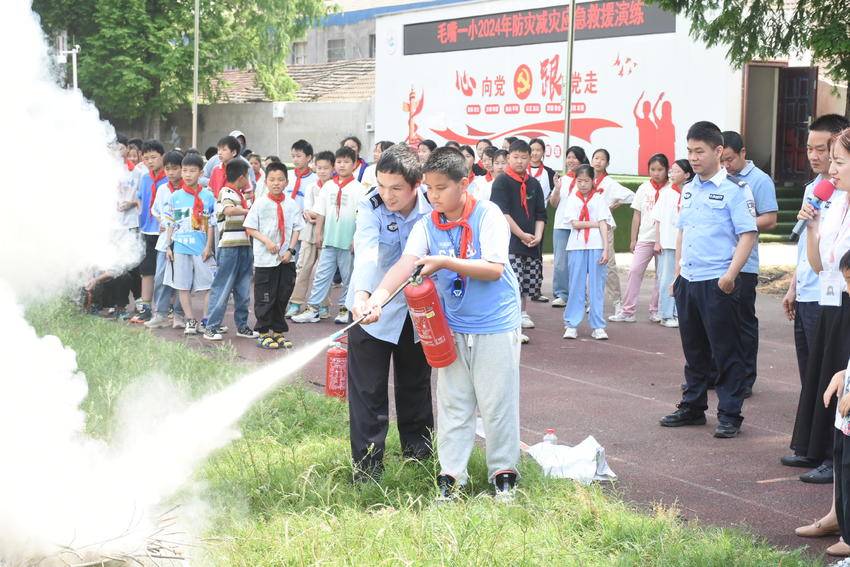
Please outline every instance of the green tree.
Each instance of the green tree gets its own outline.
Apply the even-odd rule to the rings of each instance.
[[[79,61],[79,87],[110,118],[130,120],[145,118],[148,133],[158,132],[160,117],[191,102],[193,86],[193,53],[194,3],[190,0],[33,0],[33,8],[40,16],[46,33],[67,31],[69,39],[81,46]],[[199,87],[204,100],[217,100],[219,86],[216,79],[226,67],[254,68],[259,85],[271,99],[281,100],[291,98],[296,86],[286,73],[285,59],[293,40],[303,36],[308,27],[328,13],[322,0],[200,0],[200,23]]]
[[[816,65],[823,67],[835,82],[848,84],[848,92],[846,113],[850,116],[850,0],[646,0],[668,10],[686,15],[691,19],[692,34],[710,45],[728,45],[728,59],[738,67],[752,60],[767,59],[810,51]]]

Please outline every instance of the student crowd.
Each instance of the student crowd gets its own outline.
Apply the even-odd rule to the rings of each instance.
[[[415,148],[384,141],[374,145],[372,165],[361,158],[360,140],[348,136],[336,150],[318,152],[304,139],[291,145],[291,170],[274,155],[264,159],[245,148],[245,136],[236,130],[202,156],[195,150],[166,152],[160,142],[118,138],[117,147],[127,170],[116,199],[120,229],[138,233],[146,248],[141,264],[125,274],[97,274],[88,285],[97,310],[153,329],[171,326],[216,342],[223,339],[225,309],[233,296],[235,332],[265,349],[291,348],[288,321],[313,324],[331,316],[329,297],[334,280],[341,284],[335,323],[367,317],[349,336],[349,398],[355,479],[380,477],[388,419],[387,381],[393,360],[398,421],[404,455],[419,458],[431,453],[432,416],[430,374],[401,296],[383,304],[418,264],[435,279],[458,352],[458,361],[439,370],[437,439],[440,497],[449,499],[465,482],[477,410],[486,426],[488,471],[498,496],[508,496],[516,484],[519,453],[519,348],[535,325],[526,311],[527,301],[550,302],[543,294],[542,242],[548,207],[554,207],[552,307],[564,308],[564,339],[575,339],[586,314],[594,340],[607,340],[606,323],[635,323],[641,284],[650,261],[656,262],[648,319],[679,331],[685,358],[683,393],[675,411],[659,420],[665,428],[706,424],[707,390],[716,389],[718,402],[715,438],[736,437],[743,421],[741,409],[757,378],[758,328],[755,306],[759,267],[757,234],[777,224],[776,190],[770,177],[748,160],[742,136],[699,121],[687,131],[687,160],[656,153],[648,159],[649,179],[632,192],[606,173],[612,158],[606,149],[568,148],[563,177],[542,162],[547,148],[542,140],[506,139],[500,149],[483,139],[474,148],[449,141],[443,149],[426,139]],[[850,535],[850,450],[846,450],[850,405],[844,377],[850,353],[850,295],[834,292],[850,286],[850,199],[850,123],[839,115],[825,115],[810,124],[808,158],[817,177],[807,186],[799,218],[809,221],[799,243],[797,272],[782,306],[793,321],[802,388],[787,466],[811,468],[800,480],[835,485],[835,499],[828,515],[798,530],[799,536]],[[614,209],[631,206],[630,247],[634,255],[623,291],[616,268]],[[810,204],[815,185],[827,178],[840,190],[818,208]],[[836,555],[850,555],[850,546],[841,541],[829,549]],[[256,329],[247,323],[252,295]]]

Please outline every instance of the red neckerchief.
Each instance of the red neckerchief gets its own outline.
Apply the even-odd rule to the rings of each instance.
[[[341,182],[338,178],[336,182],[338,187],[336,199],[336,207],[337,219],[339,219],[341,206],[341,199],[344,187],[346,186],[354,180],[353,176]]]
[[[282,191],[277,197],[269,192],[267,195],[269,199],[276,203],[277,221],[278,229],[280,233],[280,247],[284,245],[286,239],[285,234],[285,221],[283,205],[285,198],[285,192]]]
[[[181,180],[180,188],[194,197],[193,210],[192,209],[193,219],[197,224],[198,226],[202,226],[204,211],[204,205],[203,200],[198,196],[202,189],[201,185],[196,185],[194,189],[188,186],[185,182]]]
[[[596,192],[593,188],[586,196],[580,191],[577,192],[577,197],[582,201],[582,207],[578,219],[580,221],[590,221],[590,217],[588,204]],[[590,228],[583,229],[585,243],[589,241]]]
[[[573,171],[567,171],[566,176],[571,178],[572,179],[568,189],[568,195],[571,194],[575,187],[576,181],[575,172]]]
[[[136,163],[135,163],[130,160],[125,158],[125,165],[129,171],[133,171],[136,166]]]
[[[246,200],[241,191],[233,186],[228,182],[223,186],[233,191],[240,197],[241,205],[242,209],[248,209],[248,205]]]
[[[493,176],[491,172],[486,172],[485,175],[485,180],[488,182],[492,182],[493,180]]]
[[[654,203],[658,203],[657,202],[659,198],[661,189],[666,185],[666,183],[658,184],[654,181],[654,180],[650,179],[651,186],[655,189]]]
[[[678,193],[678,207],[681,208],[682,189],[679,185],[674,183],[675,184],[671,184],[672,189]]]
[[[485,169],[483,165],[483,161],[481,160],[479,160],[476,165],[478,165],[479,168],[484,169]]]
[[[475,178],[475,174],[474,171],[470,171],[470,172],[467,178],[468,179],[468,183],[471,184],[473,183]]]
[[[607,173],[603,173],[594,179],[594,185],[593,190],[601,193],[605,190],[599,188],[602,181],[607,177]]]
[[[527,171],[522,177],[510,168],[506,168],[505,173],[512,179],[520,183],[520,195],[521,203],[527,217],[531,216],[530,215],[527,202],[527,185],[528,175]]]
[[[301,170],[297,168],[293,170],[296,177],[295,185],[292,192],[292,197],[294,198],[298,196],[301,183],[303,178],[309,176],[313,171],[308,167]]]
[[[441,215],[435,210],[432,211],[431,216],[432,221],[438,230],[448,231],[457,227],[462,227],[462,231],[459,254],[460,259],[465,259],[469,245],[472,240],[472,229],[469,220],[477,202],[471,194],[466,193],[466,199],[460,220],[441,222]]]
[[[320,179],[318,179],[317,182],[317,184],[320,190],[323,187],[324,181]]]
[[[541,162],[539,166],[537,168],[536,172],[532,172],[532,167],[534,167],[530,164],[529,163],[528,169],[528,173],[533,176],[533,177],[538,178],[543,174],[544,170],[544,164]]]
[[[181,188],[181,186],[183,183],[182,178],[181,180],[176,186],[169,180],[167,183],[168,188],[172,194],[177,190]]]
[[[154,203],[156,199],[157,189],[158,182],[165,178],[166,176],[164,168],[163,168],[158,171],[155,175],[153,171],[149,171],[149,175],[153,181],[151,191],[151,198],[149,206],[149,210],[153,211],[152,210]]]

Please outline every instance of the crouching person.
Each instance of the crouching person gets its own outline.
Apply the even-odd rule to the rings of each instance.
[[[380,321],[365,327],[355,326],[348,335],[348,390],[351,447],[356,483],[379,478],[382,472],[385,443],[389,422],[388,385],[391,359],[395,375],[394,389],[397,423],[403,456],[422,460],[430,456],[433,419],[431,388],[431,369],[424,356],[403,296],[399,295],[385,307]],[[369,191],[358,206],[354,239],[355,258],[346,304],[356,319],[363,315],[371,294],[391,267],[399,260],[413,228],[422,217],[430,214],[432,210],[420,185],[422,173],[417,157],[404,143],[384,150],[377,164],[377,187]]]
[[[437,448],[441,470],[437,480],[441,498],[451,498],[467,480],[467,465],[475,440],[475,409],[479,407],[487,440],[486,454],[489,480],[494,483],[497,499],[511,499],[517,480],[517,466],[519,458],[519,410],[520,304],[518,282],[508,262],[510,229],[499,207],[489,202],[477,202],[467,191],[468,180],[464,157],[457,149],[445,147],[434,151],[423,167],[428,199],[434,211],[420,220],[412,230],[402,256],[372,293],[367,306],[370,313],[365,322],[377,322],[381,315],[380,306],[419,264],[423,266],[422,275],[433,275],[448,323],[454,334],[457,360],[447,367],[438,370],[437,393]]]

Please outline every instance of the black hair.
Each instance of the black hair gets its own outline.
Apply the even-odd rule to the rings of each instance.
[[[587,176],[591,179],[594,179],[595,175],[595,171],[591,165],[587,164],[580,164],[574,171],[576,179],[579,175],[583,174]]]
[[[542,139],[538,138],[532,138],[528,143],[529,149],[529,153],[530,151],[530,147],[535,144],[539,144],[545,152],[546,147],[545,143]]]
[[[209,146],[211,147],[208,147],[204,154],[206,159],[208,160],[212,159],[213,156],[217,155],[217,147],[213,146]]]
[[[376,173],[399,174],[403,176],[405,180],[412,188],[422,181],[422,169],[417,157],[407,144],[403,143],[391,146],[384,150],[376,165]]]
[[[449,147],[443,147],[434,150],[425,163],[422,168],[423,173],[441,173],[445,175],[454,182],[459,182],[468,176],[468,172],[464,155],[459,150]]]
[[[291,150],[303,152],[306,156],[312,157],[314,152],[313,148],[311,144],[305,140],[299,139],[291,145]]]
[[[839,262],[839,269],[843,272],[850,271],[850,249],[844,253]]]
[[[518,152],[530,154],[531,151],[530,144],[520,139],[515,139],[509,146],[508,153]]]
[[[437,145],[434,141],[429,139],[425,139],[420,142],[419,145],[420,146],[424,145],[429,148],[429,150],[433,152],[433,151],[437,149]]]
[[[572,152],[576,159],[582,164],[590,164],[585,151],[582,147],[578,146],[570,146],[564,155],[567,155]]]
[[[679,166],[688,176],[689,181],[694,178],[695,173],[688,159],[679,159],[674,162],[674,164]]]
[[[227,182],[233,183],[243,175],[247,176],[250,165],[243,160],[239,159],[234,159],[226,164],[225,171]]]
[[[177,166],[181,166],[184,158],[184,153],[174,150],[168,152],[164,155],[163,162],[164,166],[172,165]]]
[[[196,148],[192,147],[193,148],[190,148],[185,151],[185,155],[193,154],[198,155],[200,155],[200,153]]]
[[[698,121],[691,126],[688,131],[686,137],[687,141],[705,142],[713,149],[719,146],[722,146],[724,142],[722,133],[718,126],[711,122],[707,121]]]
[[[463,145],[458,148],[461,152],[462,153],[466,152],[470,154],[472,156],[473,160],[476,158],[476,154],[474,150],[471,146],[467,145]]]
[[[724,131],[722,134],[724,148],[728,148],[732,150],[739,155],[744,148],[744,141],[742,137],[738,132],[732,131]]]
[[[285,164],[279,161],[274,162],[269,163],[266,169],[266,175],[273,171],[278,171],[282,172],[285,179],[288,174],[287,168]]]
[[[278,162],[279,163],[283,161],[277,156],[275,155],[271,155],[266,158],[269,162],[270,163]]]
[[[152,139],[144,142],[141,147],[141,153],[144,154],[152,151],[157,153],[161,155],[165,155],[165,149],[161,142]]]
[[[606,160],[610,165],[610,154],[607,149],[602,148],[598,148],[600,149],[596,149],[593,153],[592,156],[594,156],[598,153],[603,153],[605,156]]]
[[[327,151],[322,151],[315,155],[314,160],[315,162],[322,161],[328,161],[333,167],[335,160],[335,156],[333,152],[325,150]]]
[[[444,147],[452,147],[457,149],[461,149],[461,144],[458,142],[454,140],[448,140],[444,145]]]
[[[253,154],[253,150],[248,148],[246,148],[242,150],[240,155],[241,155],[247,159],[249,156]]]
[[[376,143],[376,147],[380,148],[381,152],[383,152],[387,150],[394,145],[392,141],[383,140],[385,141],[380,141]]]
[[[490,146],[492,147],[493,145],[491,140],[485,138],[481,138],[476,144],[476,146],[480,143],[486,143]]]
[[[514,136],[509,136],[511,137],[506,137],[505,140],[509,145],[513,143],[514,141],[518,140],[518,138]]]
[[[496,153],[500,150],[491,145],[492,146],[489,146],[484,150],[483,155],[488,157],[492,159],[495,158]]]
[[[496,158],[501,156],[507,159],[508,152],[502,149],[498,149],[494,152],[493,157],[494,162]]]
[[[117,135],[116,133],[116,143],[119,144],[126,146],[128,145],[128,137],[122,134],[118,133]]]
[[[661,153],[658,153],[651,156],[648,161],[648,166],[650,166],[654,163],[660,163],[665,170],[665,171],[669,171],[669,161],[665,154]]]
[[[231,136],[225,136],[220,139],[217,144],[217,147],[225,146],[236,154],[239,155],[241,151],[241,146],[239,142],[235,137]]]
[[[134,147],[138,150],[141,151],[142,146],[144,141],[140,138],[130,138],[127,143],[128,147]]]
[[[199,154],[189,153],[182,159],[182,166],[194,166],[202,170],[203,170],[204,166],[204,162],[202,157]]]
[[[832,134],[838,134],[843,130],[850,127],[850,121],[847,117],[837,114],[825,114],[815,119],[809,126],[809,131],[816,131],[829,132]]]
[[[351,148],[347,146],[342,146],[337,149],[334,155],[335,160],[343,158],[349,158],[353,163],[357,163],[357,152]]]
[[[262,157],[259,154],[253,153],[246,157],[249,161],[252,159],[256,159],[261,162],[262,161]]]
[[[362,149],[362,144],[360,140],[357,136],[352,135],[345,138],[341,141],[340,146],[344,146],[346,141],[352,141],[356,144],[358,149],[356,153],[360,154],[359,153]],[[356,159],[353,161],[357,161]]]

